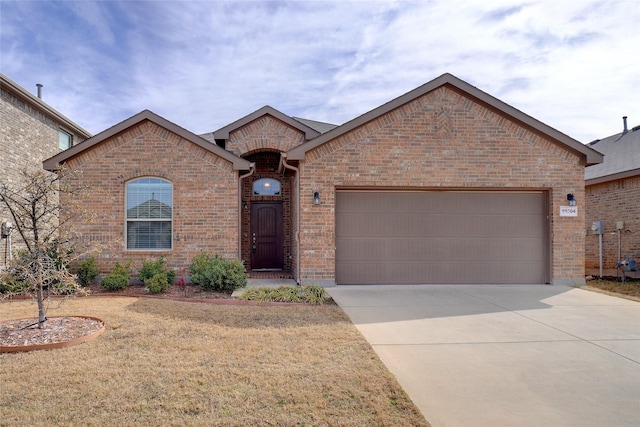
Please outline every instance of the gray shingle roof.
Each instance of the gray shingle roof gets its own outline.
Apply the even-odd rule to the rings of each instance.
[[[292,117],[297,121],[313,129],[322,134],[331,130],[339,126],[330,123],[322,122],[313,120],[305,119],[297,117]]]
[[[585,169],[585,181],[597,179],[602,182],[607,180],[598,178],[610,177],[613,179],[617,179],[616,175],[637,170],[640,175],[640,126],[637,126],[625,132],[623,132],[589,143],[588,146],[604,154],[604,162],[590,166]]]

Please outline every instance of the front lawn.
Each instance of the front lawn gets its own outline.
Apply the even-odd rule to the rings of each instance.
[[[588,280],[584,288],[610,294],[615,296],[619,296],[638,301],[640,301],[640,279],[626,279],[624,283],[620,280],[609,280],[595,279],[593,280]]]
[[[0,426],[107,425],[224,426],[429,426],[426,421],[342,310],[335,305],[282,307],[233,306],[128,297],[89,297],[69,299],[59,308],[49,311],[49,316],[74,315],[97,316],[106,322],[106,331],[94,341],[76,346],[52,351],[0,354]],[[34,316],[35,306],[31,301],[5,301],[0,304],[0,320]]]

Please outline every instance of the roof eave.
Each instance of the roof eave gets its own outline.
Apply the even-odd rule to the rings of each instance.
[[[630,170],[608,175],[584,180],[586,186],[598,184],[617,180],[635,177],[636,176],[640,176],[640,168]]]
[[[287,153],[289,160],[304,160],[307,152],[330,140],[334,139],[364,124],[422,96],[442,86],[447,85],[455,90],[462,92],[466,96],[471,96],[486,106],[503,114],[511,117],[527,127],[552,139],[582,157],[582,163],[586,165],[601,163],[603,159],[602,154],[582,144],[576,140],[525,114],[513,107],[450,74],[446,73],[429,82],[350,121],[332,130],[325,133],[313,140],[294,148]]]
[[[249,170],[250,166],[250,162],[233,154],[197,135],[167,120],[148,110],[145,110],[137,114],[81,143],[74,146],[42,162],[44,169],[51,171],[57,170],[60,165],[103,141],[112,137],[143,121],[148,120],[157,124],[163,127],[185,139],[215,154],[232,163],[234,170]]]
[[[7,90],[22,99],[30,105],[56,121],[62,125],[68,130],[85,139],[89,138],[92,136],[90,132],[84,129],[67,117],[50,106],[41,99],[34,95],[2,73],[0,73],[0,85]]]
[[[213,132],[214,138],[217,139],[228,140],[232,131],[241,128],[241,127],[266,115],[270,115],[276,119],[281,121],[305,134],[305,139],[308,140],[315,138],[321,133],[270,106],[265,106],[241,118],[222,128]]]

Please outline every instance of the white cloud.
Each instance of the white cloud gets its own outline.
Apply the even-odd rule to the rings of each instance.
[[[622,115],[629,115],[630,123],[639,124],[640,61],[635,53],[640,42],[640,11],[635,1],[506,1],[353,2],[174,2],[16,2],[0,1],[1,37],[0,56],[2,71],[29,89],[37,82],[45,82],[45,100],[92,132],[99,132],[146,108],[197,133],[215,130],[267,104],[291,115],[341,124],[448,71],[549,125],[583,142],[620,131]]]

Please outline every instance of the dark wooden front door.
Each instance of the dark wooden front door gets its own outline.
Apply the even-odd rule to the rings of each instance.
[[[252,255],[251,268],[255,270],[258,269],[283,269],[283,224],[282,203],[262,203],[258,202],[252,204],[251,221],[251,235]]]

